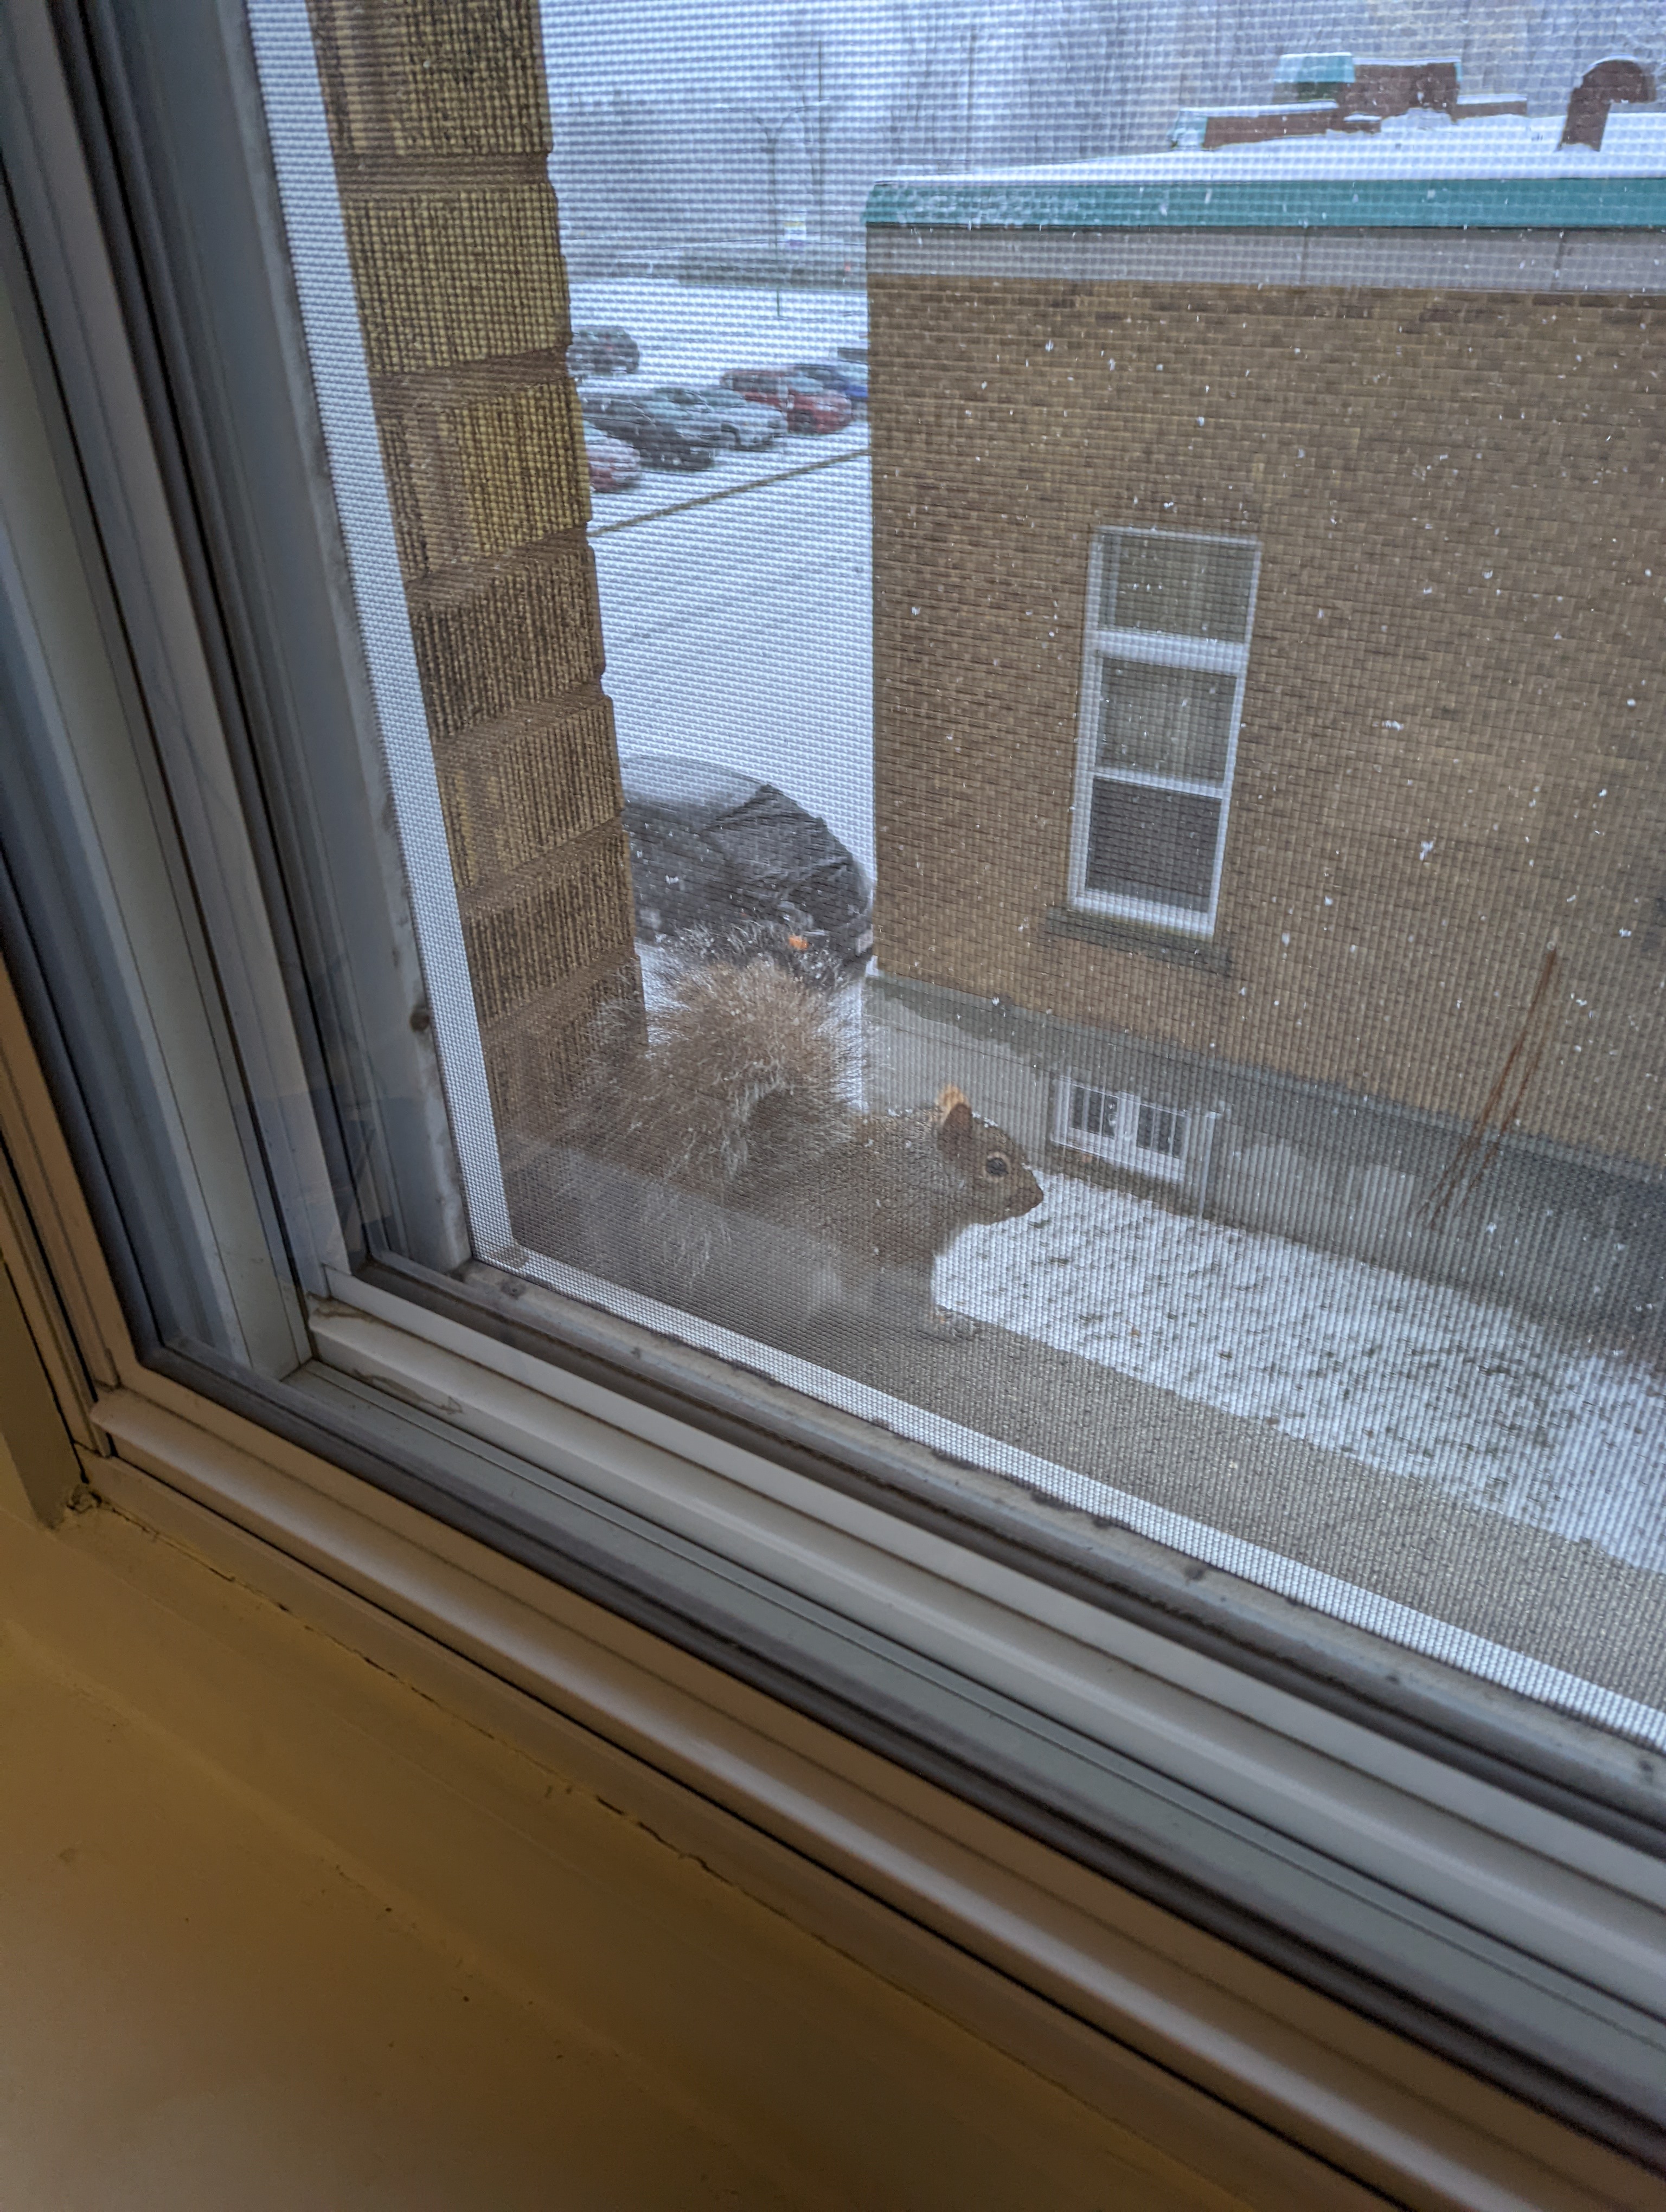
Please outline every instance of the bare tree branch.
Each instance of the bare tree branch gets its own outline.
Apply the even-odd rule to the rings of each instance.
[[[834,125],[849,106],[848,95],[838,89],[839,69],[821,18],[808,9],[800,9],[783,21],[776,34],[775,51],[776,73],[782,99],[790,106],[803,149],[818,233],[824,234],[827,228],[828,182]]]

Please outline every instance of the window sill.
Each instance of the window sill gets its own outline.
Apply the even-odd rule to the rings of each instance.
[[[1072,939],[1111,950],[1133,951],[1222,976],[1232,973],[1230,941],[1218,933],[1207,939],[1177,931],[1168,931],[1128,919],[1057,906],[1046,909],[1045,926],[1049,938]]]
[[[1629,2045],[1656,2033],[1635,2013],[1663,1896],[1654,1861],[1182,1645],[776,1462],[723,1443],[387,1292],[348,1281],[313,1319],[322,1358],[296,1384],[317,1430],[362,1440],[391,1471],[375,1488],[333,1470],[329,1480],[352,1522],[301,1540],[309,1563],[441,1640],[514,1680],[529,1656],[517,1625],[506,1650],[479,1641],[481,1597],[411,1615],[408,1571],[362,1573],[367,1521],[406,1522],[427,1558],[461,1547],[479,1578],[557,1617],[573,1606],[697,1676],[703,1706],[745,1705],[775,1739],[810,1731],[818,1767],[883,1774],[939,1835],[959,1832],[954,1805],[979,1829],[981,1856],[1039,1853],[1072,1889],[1085,1883],[1110,1912],[1191,1932],[1266,1991],[1256,2002],[1292,2027],[1310,2005],[1404,2063],[1500,2095],[1549,2079],[1513,2057],[1501,2076],[1486,2040],[1529,1987],[1554,2067],[1593,2135],[1609,2134],[1588,2090],[1651,2072]],[[945,1916],[934,1846],[913,1835],[900,1888],[897,1836],[858,1841],[844,1810],[816,1799],[802,1772],[774,1778],[762,1746],[697,1745],[684,1726],[641,1739],[636,1696],[621,1709],[575,1711],[581,1723],[631,1747],[795,1850],[854,1880],[970,1952],[1196,2081],[1188,2055],[1135,2000],[1105,2010],[1102,1968],[1085,1959],[1061,1982],[1044,1923],[1020,1930],[1013,1900],[983,1895],[963,1866],[949,1886],[962,1901]],[[194,1492],[288,1552],[315,1512],[305,1494],[248,1473]],[[1365,1959],[1394,1982],[1409,1942],[1438,1982],[1443,2031],[1416,1999],[1383,2005],[1323,1959]],[[1584,2009],[1575,2059],[1560,1980],[1600,1960],[1620,1992],[1600,2063]],[[1341,2163],[1341,2148],[1304,2092],[1281,2110],[1263,2106],[1257,2061],[1225,2093]],[[149,1458],[151,1431],[127,1393],[96,1415],[127,1455]],[[1614,2088],[1637,2119],[1619,2123],[1626,2144],[1655,2140],[1657,2093]],[[221,1432],[266,1455],[240,1417]],[[495,1528],[490,1550],[465,1532]]]
[[[133,1553],[131,1572],[155,1559],[171,1613],[189,1612],[174,1545],[208,1561],[204,1607],[223,1611],[228,1583],[255,1589],[441,1710],[566,1776],[876,1976],[953,2021],[1152,2147],[1243,2203],[1274,2207],[1353,2202],[1358,2185],[1420,2206],[1645,2204],[1651,2185],[1629,2161],[988,1815],[483,1547],[206,1403],[203,1414],[238,1444],[125,1391],[103,1400],[97,1414],[119,1454],[96,1467],[97,1486],[121,1516],[173,1541]],[[812,2080],[793,2118],[813,2130],[829,2124]],[[65,1541],[96,1534],[102,1515],[73,1516]],[[217,1732],[222,1744],[251,1734],[233,1715]],[[492,1892],[493,1869],[475,1864],[470,1880]]]

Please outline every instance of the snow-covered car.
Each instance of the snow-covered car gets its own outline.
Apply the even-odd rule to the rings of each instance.
[[[640,364],[640,349],[631,333],[619,326],[584,326],[573,331],[566,355],[569,373],[575,378],[594,374],[635,374]]]
[[[856,413],[866,412],[869,388],[866,364],[842,359],[805,361],[795,364],[795,372],[844,396]]]
[[[719,945],[757,927],[778,936],[781,955],[805,974],[829,982],[866,958],[873,946],[872,891],[863,868],[824,822],[769,783],[706,761],[667,756],[637,756],[622,760],[625,825],[631,850],[637,936],[657,943],[690,929],[707,929]]]
[[[681,408],[659,398],[587,390],[581,396],[581,411],[587,428],[592,426],[631,446],[650,466],[700,468],[711,465],[719,441],[714,418],[704,411]]]
[[[745,398],[775,409],[783,416],[790,431],[810,433],[832,432],[845,428],[853,417],[851,406],[842,395],[789,368],[734,369],[726,372],[719,382]]]
[[[733,449],[755,448],[769,445],[787,433],[785,416],[773,407],[760,405],[723,386],[657,386],[653,395],[684,407],[703,409],[714,417],[721,443]]]
[[[642,472],[642,459],[633,447],[591,426],[587,426],[584,441],[590,484],[593,491],[605,492],[625,489],[639,481]]]

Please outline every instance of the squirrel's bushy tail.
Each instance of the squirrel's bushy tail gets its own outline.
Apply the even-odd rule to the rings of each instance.
[[[804,1170],[843,1137],[854,1109],[850,1043],[830,1000],[769,960],[756,959],[743,963],[690,963],[674,968],[648,1015],[648,1038],[638,1066],[635,1096],[617,1102],[630,1162],[686,1190],[724,1202],[744,1202],[746,1190]]]
[[[801,1178],[848,1137],[854,1123],[857,1054],[846,1016],[838,1003],[769,957],[715,957],[703,941],[654,963],[646,1018],[605,1014],[592,1037],[587,1069],[564,1117],[567,1204],[597,1267],[603,1251],[638,1278],[690,1286],[708,1273],[739,1231],[733,1215],[747,1213]]]

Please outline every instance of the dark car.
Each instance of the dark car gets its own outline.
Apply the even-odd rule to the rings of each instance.
[[[707,413],[682,408],[651,397],[587,392],[581,399],[585,422],[632,447],[650,466],[702,468],[712,465],[719,437],[714,420]]]
[[[574,330],[567,351],[567,368],[574,377],[617,373],[634,374],[640,365],[640,349],[629,332],[618,326],[586,326]]]
[[[642,471],[641,458],[634,447],[593,426],[587,429],[584,442],[591,489],[602,492],[627,489],[639,481]]]
[[[806,361],[794,365],[797,373],[842,394],[858,413],[866,411],[868,394],[867,370],[865,365],[842,359]]]
[[[749,400],[772,406],[784,416],[790,431],[808,433],[826,432],[844,428],[853,417],[850,404],[842,395],[789,368],[769,369],[734,369],[725,373],[719,382]]]
[[[825,823],[772,785],[705,761],[642,755],[622,761],[625,824],[630,845],[638,937],[655,943],[691,929],[705,930],[719,947],[761,929],[787,962],[808,976],[831,983],[849,965],[865,961],[873,945],[872,895],[864,870]]]
[[[755,448],[773,443],[787,432],[785,418],[776,409],[755,403],[723,386],[666,386],[656,387],[652,396],[714,416],[721,442],[734,449]]]

